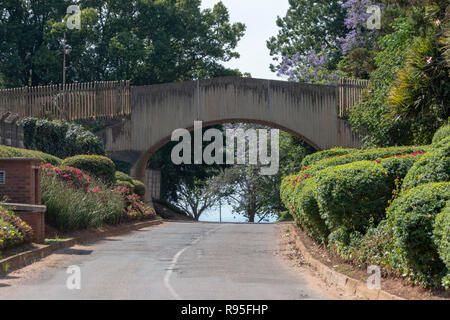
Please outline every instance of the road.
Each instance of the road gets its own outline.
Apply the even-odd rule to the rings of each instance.
[[[6,277],[0,279],[0,299],[165,299],[212,300],[221,299],[252,300],[268,299],[272,300],[329,299],[336,298],[331,293],[321,289],[313,281],[317,281],[305,272],[299,272],[288,266],[280,254],[278,245],[280,225],[223,224],[171,222],[163,225],[134,232],[125,236],[109,238],[93,243],[62,250],[28,267],[11,273]],[[80,271],[81,289],[68,289],[66,282],[71,275],[66,270],[71,266],[78,266]]]

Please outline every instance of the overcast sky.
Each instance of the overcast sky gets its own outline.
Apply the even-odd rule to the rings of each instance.
[[[237,50],[241,55],[240,59],[234,59],[224,65],[233,69],[238,69],[243,72],[250,72],[253,78],[272,79],[279,79],[276,74],[270,71],[269,66],[273,61],[266,46],[266,42],[271,36],[275,36],[278,32],[278,28],[276,24],[277,15],[284,17],[289,7],[288,0],[221,0],[229,10],[231,23],[240,22],[244,23],[247,27],[246,33],[238,45]],[[202,8],[211,8],[220,0],[202,0]]]

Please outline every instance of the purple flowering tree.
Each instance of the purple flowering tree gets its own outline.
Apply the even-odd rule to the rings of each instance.
[[[297,53],[292,57],[283,57],[282,63],[278,72],[278,76],[284,76],[290,81],[320,84],[334,84],[339,78],[338,72],[330,72],[327,67],[327,63],[329,62],[329,51],[324,46],[320,52],[311,51],[304,57]]]
[[[376,5],[383,11],[383,6],[379,2],[371,0],[348,0],[342,4],[348,13],[344,21],[346,26],[349,31],[346,36],[340,39],[342,52],[344,55],[349,53],[354,49],[363,47],[368,48],[372,48],[376,41],[378,36],[378,30],[374,29],[370,31],[367,27],[367,22],[372,15],[366,11],[371,6]]]

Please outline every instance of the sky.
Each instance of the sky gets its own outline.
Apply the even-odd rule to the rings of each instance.
[[[242,72],[249,72],[253,78],[272,79],[282,80],[268,68],[273,61],[265,42],[272,36],[277,35],[279,29],[276,25],[277,16],[284,17],[289,7],[288,0],[221,0],[228,9],[231,23],[240,22],[244,23],[248,27],[236,50],[242,56],[238,59],[234,59],[224,64],[227,68],[238,69]],[[220,0],[202,0],[202,9],[211,8]]]

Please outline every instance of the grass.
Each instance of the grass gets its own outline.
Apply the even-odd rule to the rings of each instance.
[[[104,185],[98,184],[101,186],[94,192],[76,187],[62,181],[57,178],[43,175],[41,182],[42,188],[42,202],[47,206],[46,219],[48,224],[62,232],[67,232],[95,227],[100,227],[103,223],[112,224],[120,224],[123,214],[124,202],[122,196],[110,190]]]

